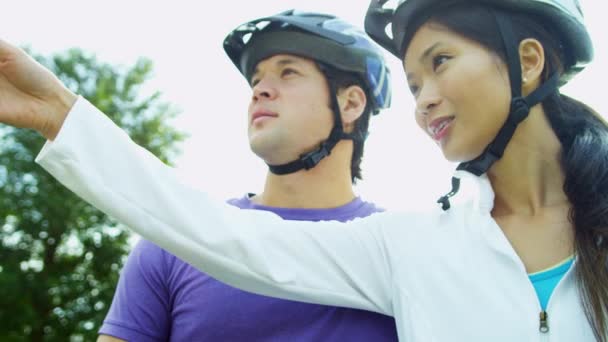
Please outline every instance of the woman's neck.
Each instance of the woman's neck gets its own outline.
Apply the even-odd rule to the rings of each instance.
[[[495,194],[494,215],[508,215],[513,214],[534,215],[544,208],[553,208],[561,206],[568,207],[568,200],[563,190],[564,174],[560,164],[561,145],[545,116],[541,106],[535,106],[527,118],[520,124],[508,145],[502,158],[496,162],[488,172]]]

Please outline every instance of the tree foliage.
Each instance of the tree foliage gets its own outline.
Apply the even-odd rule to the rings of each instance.
[[[0,269],[0,341],[90,341],[96,339],[97,331],[110,305],[119,274],[130,247],[128,231],[118,223],[83,201],[60,184],[33,161],[45,142],[43,138],[33,131],[0,127]],[[169,164],[177,153],[176,144],[184,139],[184,134],[171,127],[168,122],[178,113],[171,105],[163,101],[159,92],[146,91],[145,83],[151,76],[152,62],[141,58],[132,67],[126,68],[102,63],[95,57],[76,48],[49,58],[37,57],[39,61],[50,69],[73,91],[86,98],[126,131],[132,139]]]

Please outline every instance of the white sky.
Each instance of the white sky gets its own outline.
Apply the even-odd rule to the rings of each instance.
[[[331,13],[362,27],[368,0],[331,1],[325,0],[191,1],[168,1],[158,2],[135,0],[78,1],[58,0],[48,1],[12,0],[3,5],[3,16],[0,22],[0,37],[17,44],[30,46],[34,51],[45,54],[60,52],[77,47],[97,54],[100,60],[114,64],[131,65],[140,57],[151,58],[155,66],[151,86],[163,93],[164,99],[178,106],[183,111],[174,124],[192,136],[182,145],[182,155],[177,161],[177,169],[196,186],[222,198],[239,196],[246,192],[261,192],[266,170],[265,165],[249,151],[246,133],[246,114],[250,92],[249,87],[222,50],[222,41],[226,34],[243,22],[292,8],[304,10]],[[389,208],[430,204],[440,195],[449,191],[450,175],[454,166],[446,163],[433,143],[416,128],[413,117],[413,102],[406,85],[399,62],[391,56],[386,55],[393,72],[393,107],[374,118],[367,143],[363,169],[365,180],[357,187],[360,194]],[[604,12],[601,7],[604,0],[581,0],[596,51],[595,62],[562,90],[585,102],[606,116],[608,105],[602,98],[608,67],[608,44]]]

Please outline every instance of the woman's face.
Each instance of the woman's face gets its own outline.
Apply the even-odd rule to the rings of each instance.
[[[414,35],[404,57],[404,66],[410,89],[416,100],[416,120],[418,125],[439,145],[446,159],[455,162],[469,161],[480,155],[488,144],[492,141],[507,118],[511,98],[508,74],[505,63],[500,60],[498,56],[477,43],[436,24],[426,22]]]

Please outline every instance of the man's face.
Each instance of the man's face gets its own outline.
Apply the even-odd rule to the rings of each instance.
[[[253,92],[248,111],[248,133],[251,150],[269,164],[282,164],[297,159],[301,154],[314,149],[319,143],[327,138],[333,125],[333,119],[330,107],[329,88],[324,76],[315,63],[310,59],[284,54],[272,56],[261,61],[257,65],[250,82]]]

